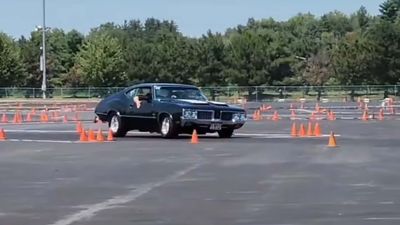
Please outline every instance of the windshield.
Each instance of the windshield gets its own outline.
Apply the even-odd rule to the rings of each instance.
[[[155,87],[155,94],[157,99],[179,99],[192,100],[207,101],[207,99],[204,95],[200,90],[196,88],[186,87]]]

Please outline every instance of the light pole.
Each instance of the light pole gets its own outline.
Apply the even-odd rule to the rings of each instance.
[[[46,70],[46,16],[45,0],[43,0],[43,17],[42,36],[42,61],[41,59],[43,75],[42,78],[42,87],[41,87],[43,95],[43,99],[46,99],[46,94],[47,88],[46,81],[47,77]]]

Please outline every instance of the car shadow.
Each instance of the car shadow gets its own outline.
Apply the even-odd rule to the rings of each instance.
[[[170,139],[165,139],[161,137],[162,136],[156,134],[152,135],[143,135],[133,134],[129,134],[122,139],[153,139],[172,140],[189,140],[191,139],[191,135],[181,135],[177,137]],[[217,136],[211,136],[203,135],[199,135],[199,138],[202,139],[207,139],[214,140],[212,139],[219,140],[229,140],[229,138],[220,138]],[[242,137],[234,136],[230,139],[249,139],[252,137]]]

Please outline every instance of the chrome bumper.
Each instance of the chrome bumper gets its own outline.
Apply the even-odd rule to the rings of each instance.
[[[207,120],[189,119],[185,119],[181,118],[181,125],[182,127],[194,125],[203,126],[209,126],[212,124],[221,124],[223,127],[224,125],[229,126],[240,127],[244,125],[245,123],[245,121],[239,122],[228,121],[216,119],[211,120]]]

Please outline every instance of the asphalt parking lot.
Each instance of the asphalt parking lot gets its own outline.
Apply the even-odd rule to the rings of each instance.
[[[79,143],[74,122],[60,123],[4,124],[0,127],[6,129],[8,140],[0,143],[0,225],[114,225],[149,224],[187,225],[278,224],[284,225],[337,224],[361,225],[376,224],[400,224],[400,122],[396,116],[382,121],[363,121],[354,119],[360,112],[338,111],[338,117],[344,117],[335,121],[320,120],[324,137],[312,138],[291,138],[290,131],[292,121],[285,119],[276,122],[268,120],[250,121],[231,139],[220,139],[213,135],[201,136],[199,145],[190,144],[190,135],[172,140],[161,139],[157,134],[141,134],[133,132],[127,137],[108,143]],[[91,123],[92,113],[83,113],[82,117],[86,128],[98,129],[100,125]],[[327,148],[329,131],[337,133],[338,148]],[[279,112],[289,115],[286,104]]]

